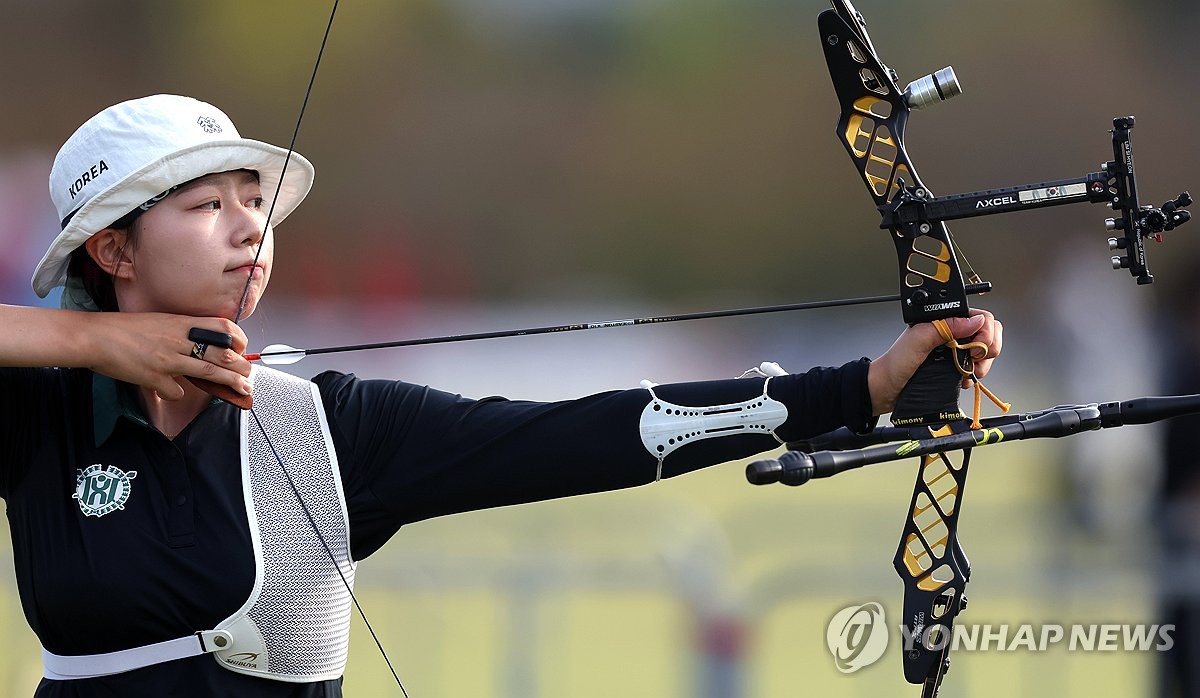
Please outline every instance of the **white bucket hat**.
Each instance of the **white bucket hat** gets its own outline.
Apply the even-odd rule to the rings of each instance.
[[[66,281],[69,254],[94,234],[107,227],[136,208],[176,186],[208,174],[243,169],[257,171],[265,201],[276,201],[270,224],[277,225],[295,209],[310,190],[316,172],[309,160],[292,152],[284,183],[280,186],[287,150],[258,141],[242,138],[227,115],[210,104],[187,97],[172,95],[156,95],[119,103],[90,118],[65,143],[55,158],[49,180],[50,194],[63,228],[35,269],[31,287],[41,298]]]

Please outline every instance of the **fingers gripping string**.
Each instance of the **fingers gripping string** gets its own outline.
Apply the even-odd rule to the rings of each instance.
[[[981,413],[981,394],[987,396],[1002,412],[1007,414],[1011,409],[1011,403],[1005,402],[984,386],[974,373],[975,359],[971,352],[979,348],[986,354],[988,347],[985,343],[976,341],[960,343],[951,330],[946,319],[938,319],[931,321],[945,342],[946,346],[952,350],[954,364],[962,376],[971,380],[974,388],[974,402],[971,425],[971,429],[980,429],[982,425],[980,421]],[[959,350],[966,351],[966,361],[960,361]]]
[[[233,340],[232,336],[226,333],[207,330],[203,328],[194,327],[189,330],[188,339],[194,343],[191,353],[192,357],[203,361],[206,352],[210,345],[225,348],[231,348]]]

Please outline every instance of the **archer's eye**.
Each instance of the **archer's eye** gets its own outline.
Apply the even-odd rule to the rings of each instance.
[[[200,204],[197,208],[201,210],[216,211],[222,208],[219,200],[213,200]]]
[[[262,209],[265,203],[263,196],[259,196],[250,200],[249,207],[255,209]]]

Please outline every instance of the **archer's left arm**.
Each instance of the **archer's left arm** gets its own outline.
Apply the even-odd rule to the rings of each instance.
[[[665,385],[604,393],[569,401],[540,403],[491,398],[476,400],[397,381],[360,380],[353,376],[327,372],[313,379],[320,387],[340,463],[350,513],[356,560],[378,547],[403,524],[453,513],[630,487],[776,448],[782,440],[820,433],[839,427],[865,428],[872,422],[865,359],[838,369],[816,369],[800,375]],[[745,417],[763,428],[719,429],[706,438],[685,438],[686,444],[670,444],[670,433],[683,426],[682,437],[694,430],[672,418],[654,419],[677,405],[722,406],[746,403]]]
[[[352,376],[330,373],[317,376],[345,482],[356,560],[378,548],[403,524],[454,513],[631,487],[767,451],[787,441],[814,436],[844,426],[860,432],[873,426],[875,410],[869,382],[909,370],[907,356],[922,349],[928,354],[928,336],[908,330],[880,360],[882,372],[864,358],[839,368],[819,368],[795,375],[672,384],[604,393],[562,402],[536,403],[494,397],[477,400],[397,381],[360,380]]]

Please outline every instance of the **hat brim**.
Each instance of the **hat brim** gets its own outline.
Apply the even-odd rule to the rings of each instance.
[[[205,142],[183,149],[150,163],[111,185],[93,197],[75,212],[34,270],[32,288],[41,298],[65,282],[69,258],[72,252],[92,236],[148,200],[175,186],[208,174],[244,169],[255,170],[258,174],[264,200],[274,205],[270,223],[273,227],[285,219],[303,200],[312,187],[315,171],[311,163],[298,153],[288,151],[260,141],[240,138]]]

